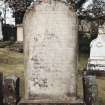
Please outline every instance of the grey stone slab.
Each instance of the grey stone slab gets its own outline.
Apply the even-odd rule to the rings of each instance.
[[[70,8],[66,4],[59,1],[54,1],[52,0],[52,2],[43,2],[39,4],[34,4],[31,9],[27,11],[25,15],[23,24],[24,30],[24,38],[25,66],[26,70],[25,75],[25,81],[26,79],[25,86],[25,98],[28,99],[33,100],[42,99],[65,100],[74,99],[75,96],[76,98],[76,80],[77,60],[77,38],[78,40],[77,33],[77,17],[74,11],[69,9]]]
[[[53,100],[55,101],[51,100],[53,101],[49,100],[34,100],[36,101],[32,100],[22,100],[17,104],[20,105],[85,105],[83,101],[79,99],[78,99],[74,101],[57,101]]]

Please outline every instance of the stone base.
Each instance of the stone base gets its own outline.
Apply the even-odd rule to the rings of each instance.
[[[71,101],[73,102],[69,101],[64,101],[66,102],[62,101],[45,101],[37,100],[39,101],[35,100],[21,100],[18,105],[50,105],[48,104],[53,105],[85,105],[83,101],[81,100]]]

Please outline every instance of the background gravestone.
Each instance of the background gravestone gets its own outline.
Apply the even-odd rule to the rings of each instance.
[[[23,28],[22,24],[18,24],[17,27],[17,42],[23,42]]]
[[[17,103],[18,103],[20,98],[19,93],[19,78],[17,76],[13,75],[9,76],[8,76],[4,78],[3,87],[3,105],[17,105]]]
[[[99,26],[99,33],[96,39],[93,40],[90,45],[91,49],[90,47],[90,59],[89,57],[87,69],[89,70],[101,72],[99,71],[104,72],[105,72],[105,30],[104,32],[105,29],[104,24],[103,26]]]
[[[1,16],[1,11],[0,13],[0,40],[3,40],[2,28],[2,24],[3,18]]]
[[[25,40],[24,38],[25,52],[25,61],[26,71],[25,75],[26,79],[25,99],[38,100],[59,100],[63,101],[68,100],[74,100],[76,96],[76,80],[77,60],[77,30],[78,32],[77,25],[77,18],[73,9],[69,9],[69,5],[68,7],[65,3],[58,1],[51,0],[47,0],[44,2],[38,3],[34,3],[34,4],[31,9],[27,10],[26,14],[25,15],[23,24],[24,30],[24,34]]]
[[[85,74],[83,77],[83,84],[84,96],[84,100],[86,105],[99,105],[98,100],[99,102],[98,97],[98,89],[96,81],[96,76],[88,75]]]

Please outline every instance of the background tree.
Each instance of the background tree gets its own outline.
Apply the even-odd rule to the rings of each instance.
[[[92,0],[93,3],[91,4],[87,8],[80,8],[78,9],[78,15],[79,15],[79,17],[81,17],[81,18],[87,18],[88,20],[96,20],[96,22],[99,22],[98,24],[101,25],[104,21],[105,20],[105,1],[104,0]],[[98,21],[97,21],[98,20]]]
[[[82,38],[89,39],[88,44],[89,46],[90,41],[96,37],[98,33],[98,27],[99,25],[104,23],[105,13],[105,2],[102,0],[92,0],[93,3],[88,5],[87,8],[84,8],[84,4],[88,2],[90,0],[58,0],[64,2],[70,5],[70,7],[73,7],[77,12],[77,14],[79,18],[79,26],[83,28],[78,28],[83,30],[79,30],[79,35],[83,36],[82,37]],[[13,13],[14,18],[15,16],[15,20],[16,24],[20,24],[22,23],[24,14],[28,6],[30,6],[30,4],[35,0],[5,0],[5,2],[8,2],[10,7],[11,9],[12,7]],[[36,1],[40,1],[42,0],[38,0]],[[87,30],[88,28],[88,32]],[[83,22],[84,21],[86,22]],[[85,24],[82,24],[83,23]]]
[[[11,9],[12,7],[13,13],[14,18],[15,16],[15,20],[16,24],[18,24],[22,23],[23,17],[25,12],[27,8],[31,3],[33,0],[5,0],[5,2],[8,2],[10,7]]]
[[[34,0],[5,0],[5,2],[8,2],[10,7],[11,8],[12,8],[14,14],[13,14],[15,18],[16,24],[18,24],[22,23],[23,17],[26,10],[29,5],[30,7],[30,5]],[[72,7],[76,9],[82,6],[83,2],[84,4],[86,0],[60,0],[67,3]],[[42,1],[40,0],[35,0],[37,1]]]
[[[80,7],[77,11],[77,12],[79,19],[79,28],[80,26],[79,31],[79,37],[80,47],[80,51],[85,52],[89,51],[90,48],[89,47],[91,40],[95,39],[97,37],[98,33],[98,29],[99,25],[102,25],[105,21],[105,1],[103,0],[92,0],[92,3],[87,6],[87,7],[86,9],[84,5]]]

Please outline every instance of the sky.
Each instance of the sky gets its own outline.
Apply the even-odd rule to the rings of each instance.
[[[87,1],[83,6],[84,9],[86,9],[89,5],[93,3],[93,0],[87,0]]]

